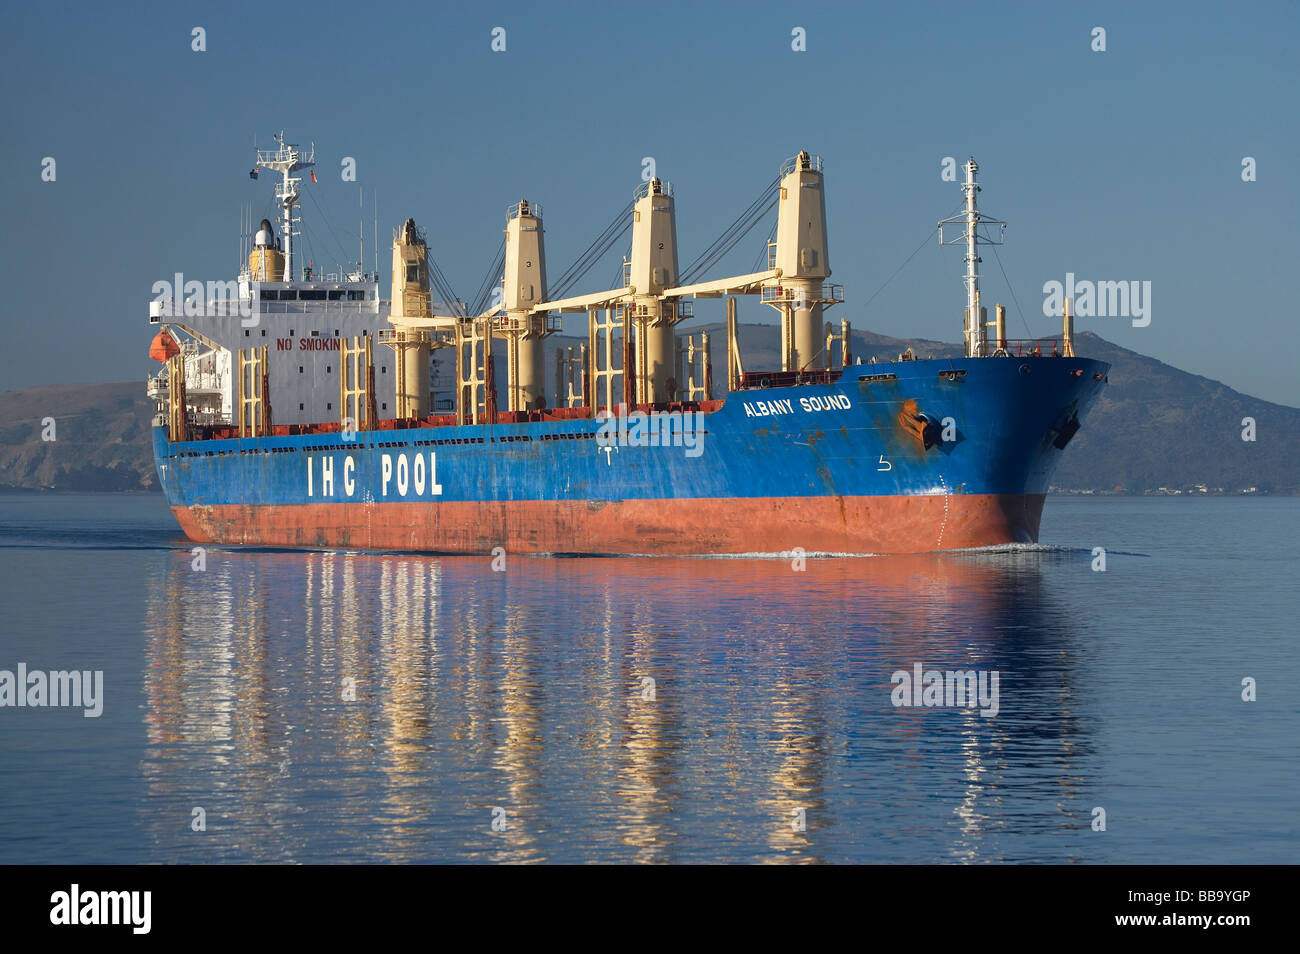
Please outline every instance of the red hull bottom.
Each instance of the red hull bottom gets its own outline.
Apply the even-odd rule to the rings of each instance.
[[[799,548],[808,553],[914,553],[1037,541],[1044,494],[639,500],[609,503],[574,501],[331,503],[280,505],[179,506],[171,508],[187,537],[199,543],[486,554],[499,546],[511,553],[657,554],[667,555],[783,553]]]

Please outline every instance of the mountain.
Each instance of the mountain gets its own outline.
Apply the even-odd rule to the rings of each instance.
[[[1245,395],[1209,378],[1185,372],[1157,360],[1117,346],[1087,332],[1076,337],[1076,353],[1111,363],[1108,384],[1084,425],[1064,455],[1054,480],[1057,487],[1138,492],[1167,488],[1188,490],[1200,484],[1212,492],[1238,493],[1253,487],[1263,493],[1294,495],[1300,493],[1300,410]],[[1254,419],[1255,441],[1243,441],[1244,418]]]
[[[1085,332],[1076,336],[1076,353],[1110,362],[1109,384],[1063,458],[1054,483],[1062,490],[1156,492],[1163,488],[1191,491],[1199,484],[1211,492],[1239,493],[1254,487],[1258,493],[1300,494],[1300,410],[1250,397],[1210,379],[1184,372]],[[45,386],[0,393],[0,487],[73,491],[134,491],[158,489],[149,436],[152,407],[141,382]],[[891,360],[910,347],[918,357],[960,357],[961,345],[854,332],[852,346],[854,358]],[[742,361],[746,370],[779,367],[779,329],[774,325],[741,325]],[[725,384],[725,336],[720,325],[691,326],[685,333],[709,332],[717,388]],[[583,339],[552,335],[550,349],[579,345]],[[1243,417],[1255,419],[1256,441],[1242,441]],[[55,441],[42,441],[43,418],[56,419]],[[549,377],[554,373],[554,353],[548,353],[545,366]],[[505,366],[497,367],[497,381],[505,381]]]
[[[154,403],[146,397],[143,377],[135,382],[38,386],[0,394],[0,487],[70,491],[134,491],[158,489],[149,434]],[[42,440],[46,418],[54,418],[53,441]]]

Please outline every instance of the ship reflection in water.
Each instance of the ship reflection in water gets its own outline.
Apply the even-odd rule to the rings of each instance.
[[[1087,840],[1092,804],[1084,786],[1096,759],[1078,662],[1088,626],[1057,605],[1043,576],[1080,556],[1030,548],[1011,552],[809,561],[802,572],[781,560],[509,559],[505,572],[493,572],[487,559],[362,554],[208,551],[205,572],[182,550],[151,589],[147,612],[145,826],[155,861],[943,861],[1104,860],[1100,840]],[[987,719],[975,708],[895,707],[891,674],[925,669],[999,672],[999,712]]]

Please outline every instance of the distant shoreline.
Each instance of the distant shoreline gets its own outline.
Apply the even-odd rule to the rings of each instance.
[[[30,488],[8,485],[0,485],[0,495],[15,496],[58,495],[101,495],[124,496],[162,496],[161,489],[121,490],[67,490],[55,488]]]

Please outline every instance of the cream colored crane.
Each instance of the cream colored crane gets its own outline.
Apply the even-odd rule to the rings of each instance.
[[[680,383],[675,380],[675,324],[692,313],[682,298],[756,294],[782,314],[783,371],[820,369],[819,359],[824,360],[823,309],[843,300],[842,288],[825,282],[832,275],[828,262],[823,168],[820,159],[803,151],[783,164],[779,181],[778,222],[775,242],[769,243],[767,270],[679,286],[674,197],[670,184],[655,178],[641,185],[634,196],[632,256],[625,265],[623,287],[538,304],[537,311],[580,312],[617,305],[627,310],[636,336],[635,358],[636,402],[647,403],[676,400]]]
[[[493,336],[507,342],[509,410],[534,410],[544,406],[543,339],[558,328],[558,314],[587,312],[592,317],[598,309],[618,310],[634,347],[622,349],[633,371],[628,397],[637,404],[679,401],[683,384],[677,380],[676,324],[693,313],[686,299],[756,294],[781,314],[783,371],[819,370],[825,360],[824,309],[844,300],[840,286],[830,284],[822,161],[803,150],[782,165],[778,185],[776,241],[768,243],[768,269],[759,272],[680,285],[674,199],[671,184],[655,177],[639,185],[632,208],[632,249],[624,266],[622,287],[548,301],[541,207],[524,200],[508,209],[501,299],[481,314],[467,318],[434,315],[429,308],[399,307],[395,272],[392,324],[408,331],[456,332],[457,343],[469,345],[469,364],[458,364],[458,396],[469,398],[457,412],[475,422],[487,408]],[[729,353],[739,353],[733,340],[728,342]]]

